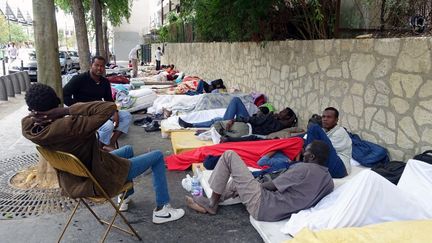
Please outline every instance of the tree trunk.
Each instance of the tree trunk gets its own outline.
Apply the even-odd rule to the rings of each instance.
[[[103,24],[103,33],[104,39],[103,37],[104,42],[105,56],[108,64],[110,61],[109,41],[108,28],[108,24],[106,19],[104,19]]]
[[[81,0],[69,0],[71,5],[74,22],[76,35],[80,65],[80,72],[85,72],[89,70],[90,66],[90,52],[89,48],[88,33],[85,18],[85,14],[83,5]]]
[[[46,84],[53,87],[59,97],[62,97],[62,85],[60,73],[60,66],[59,59],[57,26],[55,14],[54,0],[39,0],[37,1],[32,1],[33,7],[34,24],[33,22],[37,62],[37,78],[38,82]],[[51,184],[49,185],[57,184],[57,178],[53,169],[42,156],[39,156],[40,160],[39,161],[36,180],[42,184]]]
[[[93,5],[92,3],[93,8],[94,22],[96,42],[96,55],[104,56],[105,58],[106,54],[104,46],[103,29],[102,22],[102,10],[101,5],[99,0],[93,0]]]

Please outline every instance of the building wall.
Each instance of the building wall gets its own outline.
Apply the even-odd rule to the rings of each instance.
[[[300,125],[304,127],[312,113],[320,113],[326,107],[335,106],[341,113],[339,123],[363,138],[387,147],[393,160],[405,160],[426,149],[432,149],[432,113],[431,38],[406,38],[402,39],[388,39],[292,41],[258,43],[203,43],[167,44],[162,64],[175,63],[177,68],[191,75],[197,75],[206,80],[222,78],[229,88],[237,87],[244,92],[256,91],[265,93],[278,110],[287,106],[292,107],[297,112],[300,119]]]
[[[150,32],[150,17],[153,13],[153,0],[133,0],[131,16],[129,22],[125,21],[119,26],[113,28],[113,50],[116,56],[116,60],[128,60],[128,55],[131,49],[138,44],[143,44],[143,36]]]

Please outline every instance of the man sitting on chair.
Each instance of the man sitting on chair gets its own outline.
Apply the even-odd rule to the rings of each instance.
[[[97,129],[111,117],[116,109],[116,105],[112,102],[97,101],[84,103],[77,103],[68,107],[59,107],[60,101],[53,89],[46,85],[38,83],[32,85],[26,93],[25,99],[31,113],[22,119],[22,132],[25,137],[35,143],[46,148],[72,154],[82,161],[107,193],[111,197],[120,191],[124,184],[151,168],[153,176],[153,185],[156,196],[156,207],[153,211],[153,223],[159,224],[180,219],[184,214],[184,210],[172,208],[169,203],[169,198],[163,154],[159,151],[154,151],[134,157],[132,147],[128,145],[110,153],[100,149],[96,134]],[[65,193],[71,197],[89,197],[101,195],[89,178],[83,178],[64,172],[58,171],[59,184]],[[134,192],[129,190],[120,210],[123,211],[127,210],[129,195]]]

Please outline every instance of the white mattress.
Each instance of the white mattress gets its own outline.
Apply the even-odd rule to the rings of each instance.
[[[125,110],[129,112],[133,112],[147,108],[152,106],[154,101],[157,97],[156,93],[152,91],[152,89],[144,87],[141,88],[135,90],[131,90],[130,89],[129,94],[131,98],[136,99],[131,108],[125,109]]]
[[[292,237],[288,235],[282,233],[280,230],[285,224],[289,219],[284,220],[276,222],[265,222],[256,220],[250,216],[250,221],[253,227],[255,228],[262,238],[264,242],[269,243],[278,243],[287,240],[292,239]],[[347,177],[340,179],[333,179],[335,188],[339,187],[360,172],[364,170],[368,170],[369,168],[362,166],[356,161],[352,159],[351,161],[352,169],[351,173]],[[212,190],[209,185],[208,181],[212,172],[211,170],[205,170],[200,178],[200,182],[207,196],[211,196]],[[225,201],[220,203],[220,205],[230,205],[234,204],[241,203],[238,197],[233,199],[229,199]],[[249,168],[252,171],[257,169],[249,167]]]

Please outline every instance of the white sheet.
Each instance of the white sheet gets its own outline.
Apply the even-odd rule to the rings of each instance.
[[[216,117],[222,117],[226,111],[225,107],[220,109],[216,109],[208,110],[197,111],[178,116],[172,116],[166,119],[161,121],[161,129],[164,131],[170,131],[175,130],[182,129],[178,122],[178,118],[180,117],[185,121],[191,123],[202,122],[210,120]]]
[[[190,96],[186,95],[159,95],[155,101],[154,100],[153,106],[148,109],[148,113],[155,114],[161,114],[163,113],[162,109],[164,108],[169,110],[173,112],[174,115],[176,112],[187,111],[192,111],[195,106],[200,98],[201,95]]]
[[[366,225],[391,221],[426,219],[432,219],[432,211],[429,205],[432,199],[432,166],[423,162],[414,160],[409,160],[402,177],[400,185],[396,186],[376,173],[369,170],[363,171],[320,201],[316,206],[310,209],[304,210],[292,215],[290,219],[281,229],[282,233],[294,235],[300,231],[303,227],[307,227],[312,230],[332,229],[346,227],[358,227]]]

